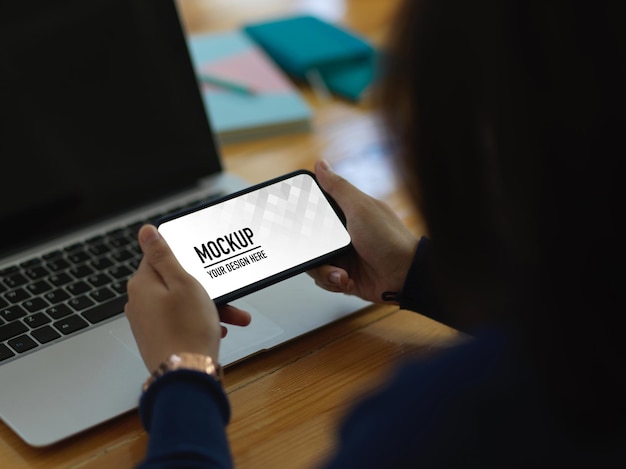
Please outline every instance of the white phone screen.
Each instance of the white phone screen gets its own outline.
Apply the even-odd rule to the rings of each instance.
[[[301,272],[349,246],[351,240],[345,226],[309,171],[299,171],[252,189],[221,202],[163,222],[158,229],[185,270],[200,281],[212,299],[216,300],[225,298],[229,301],[286,277]]]

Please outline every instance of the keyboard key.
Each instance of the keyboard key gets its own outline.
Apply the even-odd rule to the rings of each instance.
[[[79,295],[88,291],[91,290],[91,286],[90,286],[85,282],[81,280],[81,281],[76,282],[66,287],[68,292],[72,295]]]
[[[23,322],[28,326],[33,329],[35,329],[47,323],[51,322],[51,319],[43,313],[39,312],[41,313],[36,313],[23,318]]]
[[[81,317],[77,315],[72,315],[55,322],[53,324],[62,334],[67,335],[71,333],[84,328],[88,326],[88,323]]]
[[[53,285],[57,286],[61,286],[66,284],[69,283],[74,280],[71,276],[64,272],[63,272],[58,273],[58,274],[50,276],[48,279]]]
[[[43,326],[31,332],[31,335],[42,344],[44,344],[56,339],[62,335],[50,326]]]
[[[57,289],[52,291],[45,294],[44,297],[50,304],[54,304],[59,303],[66,300],[70,298],[70,296],[65,290],[61,289]]]
[[[86,265],[81,265],[76,267],[69,270],[69,274],[70,272],[75,278],[80,279],[87,277],[92,274],[93,274],[93,269]]]
[[[0,310],[0,316],[8,322],[18,319],[27,315],[27,313],[20,305],[14,305]]]
[[[118,262],[123,262],[133,258],[134,254],[129,251],[125,249],[122,249],[112,254],[111,253],[111,257]]]
[[[40,280],[29,285],[28,284],[26,288],[30,294],[34,296],[39,295],[48,291],[53,287],[45,280]]]
[[[7,342],[16,352],[21,353],[25,352],[32,349],[38,345],[33,339],[25,334],[10,340]]]
[[[35,297],[22,303],[22,305],[28,312],[33,313],[44,309],[50,306],[45,300],[39,297]]]
[[[114,267],[108,270],[108,273],[117,279],[121,279],[120,278],[129,276],[132,272],[129,268],[123,265],[115,267]]]
[[[23,285],[27,283],[28,283],[28,279],[23,275],[21,273],[17,273],[9,276],[4,279],[4,283],[10,288],[15,288]]]
[[[112,280],[109,276],[103,273],[99,273],[91,276],[87,278],[88,282],[95,287],[103,286],[104,285],[108,283]]]
[[[114,248],[120,248],[125,246],[131,243],[132,241],[131,239],[125,236],[121,235],[116,235],[118,236],[111,237],[108,241],[109,245],[113,247]]]
[[[19,272],[19,268],[17,266],[13,265],[2,269],[0,269],[0,276],[9,276],[14,273]]]
[[[70,265],[65,259],[61,258],[56,258],[46,263],[46,266],[51,270],[55,272],[56,272],[60,271],[69,267]]]
[[[102,288],[90,293],[89,296],[95,301],[99,303],[104,302],[113,298],[116,296],[111,290],[106,287]]]
[[[95,307],[82,312],[81,314],[93,324],[97,323],[114,316],[123,313],[125,305],[127,301],[127,295],[122,296],[110,301],[99,305]]]
[[[19,289],[12,290],[4,294],[4,298],[9,302],[14,304],[25,300],[30,298],[30,294],[26,290],[22,288],[17,288]]]
[[[113,263],[109,258],[105,257],[101,257],[91,262],[90,263],[93,268],[97,271],[102,271],[109,267],[110,267],[114,264]]]
[[[46,313],[54,319],[59,319],[67,316],[74,313],[71,308],[65,304],[60,304],[50,308],[46,310]]]
[[[11,338],[28,331],[28,328],[20,321],[15,321],[9,323],[5,325],[0,326],[0,342],[4,341]]]
[[[93,300],[88,297],[84,295],[79,297],[71,299],[66,303],[76,311],[80,311],[85,309],[95,304]]]
[[[85,251],[81,250],[68,254],[67,258],[71,263],[76,264],[80,264],[90,259],[90,255]]]
[[[108,286],[111,288],[116,292],[119,294],[127,293],[126,292],[127,283],[126,279],[121,281],[115,282]]]
[[[50,273],[47,269],[41,266],[34,266],[25,270],[25,272],[26,276],[30,278],[32,280],[36,280],[42,278],[46,276]]]
[[[60,250],[56,250],[45,254],[41,257],[45,260],[48,260],[57,258],[62,256],[63,254],[64,253]]]
[[[10,349],[6,346],[2,344],[0,344],[0,361],[5,360],[14,356],[15,356],[15,353]]]
[[[41,264],[41,259],[39,258],[33,258],[31,259],[30,259],[21,263],[20,266],[24,268],[29,268],[27,267],[35,266]]]
[[[99,256],[103,255],[107,253],[111,250],[110,247],[105,244],[101,242],[101,243],[94,244],[90,246],[89,246],[88,250],[91,255],[95,256]]]

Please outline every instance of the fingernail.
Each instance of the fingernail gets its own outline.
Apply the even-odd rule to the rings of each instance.
[[[323,170],[327,171],[331,171],[332,170],[330,164],[326,159],[322,159],[321,161],[320,159],[320,166]]]
[[[160,239],[160,235],[155,226],[148,225],[143,227],[140,231],[140,239],[142,243],[148,243],[155,240]]]
[[[330,283],[336,285],[340,285],[341,277],[340,273],[336,271],[334,271],[330,273],[328,278]]]

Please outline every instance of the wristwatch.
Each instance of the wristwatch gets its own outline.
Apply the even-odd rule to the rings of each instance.
[[[208,374],[221,383],[223,378],[223,372],[222,367],[213,360],[210,356],[192,353],[179,353],[171,355],[168,359],[161,363],[146,381],[143,386],[144,393],[152,383],[158,378],[168,372],[180,369],[194,370]]]

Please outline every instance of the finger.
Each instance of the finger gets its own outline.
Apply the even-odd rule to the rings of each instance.
[[[308,270],[306,273],[312,277],[317,285],[326,290],[336,292],[345,292],[349,288],[350,280],[348,273],[344,270],[332,265],[324,265]]]
[[[143,257],[140,262],[136,270],[128,280],[127,285],[127,289],[130,298],[134,298],[137,293],[143,289],[145,285],[150,285],[154,287],[158,285],[164,285],[163,280],[160,276],[150,265],[145,257]]]
[[[142,257],[138,266],[136,270],[133,275],[133,277],[142,277],[146,276],[153,277],[158,277],[158,275],[150,265],[148,261],[145,256]]]
[[[186,271],[182,267],[177,260],[164,239],[160,235],[155,226],[151,225],[145,225],[140,228],[138,235],[139,242],[144,255],[142,262],[151,267],[163,280],[166,286],[180,278],[187,275]]]
[[[337,202],[348,218],[356,201],[360,198],[366,195],[341,176],[332,171],[327,161],[323,160],[318,160],[315,164],[315,171],[316,177],[322,188]]]
[[[221,321],[232,325],[241,326],[245,326],[249,325],[252,319],[250,313],[246,311],[231,305],[223,305],[218,307],[218,311]]]

